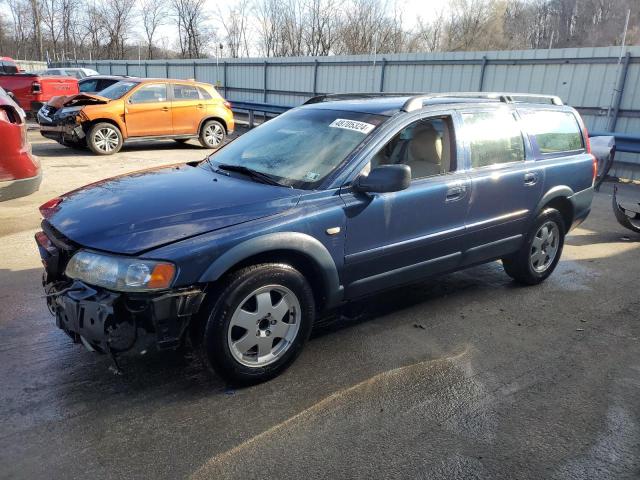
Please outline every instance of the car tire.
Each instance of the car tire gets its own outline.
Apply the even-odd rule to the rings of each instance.
[[[220,290],[212,295],[212,299],[206,305],[204,313],[205,323],[200,349],[205,362],[210,368],[230,383],[236,385],[247,385],[259,383],[270,379],[284,371],[298,356],[309,337],[315,316],[315,305],[313,292],[304,276],[290,265],[270,263],[246,267],[230,275],[222,282]]]
[[[562,253],[566,228],[561,214],[556,209],[547,208],[538,215],[526,237],[523,245],[518,252],[502,260],[505,272],[517,282],[527,285],[535,285],[540,283],[550,276],[559,262]]]
[[[110,123],[105,122],[101,122],[91,126],[86,137],[87,145],[92,152],[99,155],[109,155],[117,153],[122,148],[123,142],[122,135],[118,127]]]
[[[201,127],[199,135],[199,141],[203,147],[213,149],[218,149],[224,144],[226,137],[226,129],[219,121],[213,120],[208,120]]]

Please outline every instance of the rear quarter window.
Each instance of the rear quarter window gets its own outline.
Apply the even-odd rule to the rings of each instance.
[[[583,149],[584,148],[581,130],[576,118],[571,112],[559,111],[542,110],[540,111],[526,111],[520,112],[526,129],[529,134],[534,137],[536,143],[541,154],[545,154],[571,152]]]

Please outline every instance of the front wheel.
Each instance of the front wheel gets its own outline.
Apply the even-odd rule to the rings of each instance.
[[[222,377],[234,384],[254,384],[273,378],[289,366],[297,357],[309,336],[314,319],[315,309],[314,298],[311,288],[303,275],[291,266],[284,264],[262,264],[242,269],[227,278],[222,289],[209,307],[201,346],[206,362]]]
[[[224,127],[220,122],[214,120],[210,120],[203,123],[199,136],[199,140],[202,146],[206,148],[217,149],[223,145],[226,137],[226,131]]]
[[[116,153],[121,149],[123,142],[122,134],[116,126],[110,123],[102,122],[94,125],[90,128],[86,138],[87,145],[93,153],[100,155],[110,155]]]
[[[506,273],[518,282],[528,285],[534,285],[540,283],[550,276],[556,267],[561,255],[564,243],[565,227],[561,214],[555,209],[547,208],[538,215],[520,250],[511,256],[502,260]]]

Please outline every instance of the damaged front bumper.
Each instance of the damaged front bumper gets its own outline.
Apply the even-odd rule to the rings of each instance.
[[[161,291],[143,292],[119,292],[89,285],[81,281],[69,279],[64,273],[67,263],[78,247],[43,222],[44,232],[36,233],[36,241],[44,267],[43,282],[48,308],[55,317],[57,326],[68,334],[75,342],[84,344],[87,349],[114,355],[125,352],[144,353],[150,349],[169,350],[178,348],[185,339],[185,335],[205,296],[204,286],[180,287]]]
[[[40,128],[41,135],[47,138],[55,140],[62,144],[80,144],[84,142],[86,135],[82,126],[78,121],[76,112],[72,112],[66,115],[62,114],[61,111],[55,111],[50,107],[45,105],[38,111],[37,118]]]
[[[89,350],[113,354],[126,352],[145,353],[150,349],[163,350],[175,349],[180,346],[193,317],[198,311],[204,297],[204,292],[198,288],[187,288],[152,294],[130,294],[111,291],[91,286],[79,281],[53,282],[48,283],[45,278],[44,284],[48,305],[56,320],[56,325],[65,332],[77,343],[83,343]]]

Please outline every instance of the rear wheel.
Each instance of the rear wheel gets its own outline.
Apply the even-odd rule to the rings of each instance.
[[[220,375],[234,384],[250,384],[265,381],[279,374],[295,360],[309,336],[313,322],[315,309],[313,293],[304,276],[291,266],[283,264],[262,264],[241,269],[225,280],[223,289],[209,307],[201,346],[206,362]]]
[[[559,212],[552,208],[547,208],[538,215],[520,250],[511,256],[502,260],[506,273],[518,282],[528,285],[535,285],[545,280],[555,269],[560,259],[564,243],[565,229],[563,218]]]
[[[123,142],[121,131],[114,125],[106,122],[102,122],[94,125],[90,128],[86,138],[88,147],[90,148],[93,153],[100,155],[110,155],[116,153],[121,149]]]
[[[223,145],[226,137],[226,130],[222,124],[215,120],[208,120],[202,126],[199,136],[199,140],[202,146],[206,148],[217,149]]]

